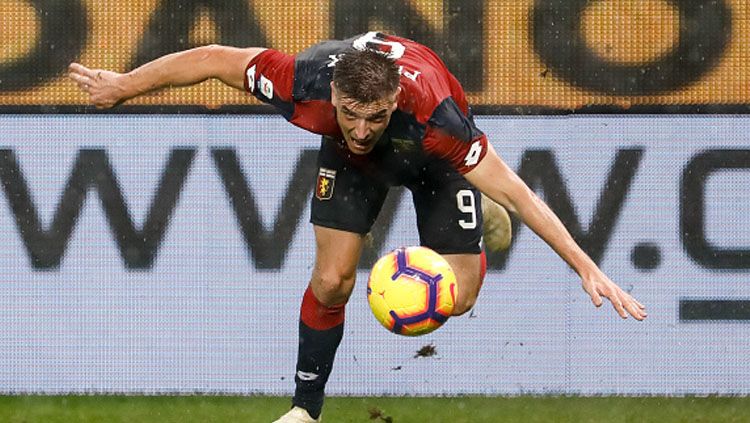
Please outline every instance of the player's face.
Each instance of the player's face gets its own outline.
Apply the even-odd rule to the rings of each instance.
[[[336,117],[345,139],[347,145],[350,151],[355,154],[366,154],[373,150],[375,145],[387,127],[391,116],[398,106],[398,96],[400,89],[374,102],[362,103],[345,96],[338,96],[335,90],[332,86],[332,102],[336,109]]]

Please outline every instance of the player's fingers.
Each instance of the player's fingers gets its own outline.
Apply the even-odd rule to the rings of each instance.
[[[595,289],[589,293],[591,297],[592,302],[596,307],[600,307],[601,306],[603,302],[601,297],[598,292],[597,293]]]
[[[86,83],[79,83],[77,84],[80,90],[89,95],[91,95],[92,94],[90,85]]]
[[[626,319],[628,318],[628,314],[625,310],[621,303],[614,302],[613,305],[614,308],[618,314],[622,319]]]
[[[91,78],[93,78],[95,73],[90,69],[80,64],[76,63],[71,63],[68,68],[71,73],[75,73],[81,75]]]
[[[636,307],[641,310],[645,310],[645,306],[632,297],[632,295],[627,294],[625,298],[626,302],[631,303],[632,303],[634,307]]]
[[[87,87],[90,83],[91,82],[89,78],[80,74],[75,73],[71,73],[70,72],[69,77],[77,83],[82,88]]]
[[[647,316],[646,312],[637,305],[635,301],[631,302],[625,303],[625,307],[628,312],[632,316],[637,320],[641,321],[645,319]]]
[[[623,303],[619,297],[616,293],[608,295],[604,294],[610,301],[617,312],[623,319],[627,319],[627,313],[623,305]]]
[[[77,63],[72,63],[68,66],[68,70],[70,74],[74,74],[83,75],[85,67]]]

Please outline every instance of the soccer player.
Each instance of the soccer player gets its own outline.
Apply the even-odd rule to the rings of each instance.
[[[605,296],[622,318],[645,319],[645,307],[611,281],[579,247],[557,217],[498,156],[484,134],[474,124],[462,87],[434,52],[411,40],[374,32],[344,40],[324,41],[294,56],[271,49],[206,46],[166,55],[125,74],[70,64],[70,76],[99,108],[108,108],[141,94],[165,87],[191,85],[213,77],[274,106],[291,123],[323,136],[318,158],[317,182],[311,208],[316,244],[316,257],[311,279],[302,299],[299,327],[299,344],[292,409],[277,422],[320,422],[325,388],[343,332],[344,308],[353,289],[357,266],[366,236],[381,208],[389,186],[402,185],[412,190],[421,244],[440,252],[452,266],[459,282],[454,315],[462,315],[474,306],[487,266],[482,246],[483,204],[493,213],[486,224],[494,229],[484,237],[496,248],[506,248],[510,240],[510,224],[505,208],[516,214],[580,275],[583,288],[598,308]],[[494,201],[482,202],[482,193]]]

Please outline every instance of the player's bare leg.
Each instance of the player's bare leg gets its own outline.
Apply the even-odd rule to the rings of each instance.
[[[512,234],[512,229],[510,217],[506,209],[482,193],[482,211],[484,219],[483,236],[485,247],[490,251],[494,252],[506,250],[510,246]]]
[[[354,286],[357,266],[364,243],[364,237],[360,234],[322,227],[314,226],[316,241],[316,258],[309,286],[304,295],[300,313],[298,358],[295,379],[296,386],[292,409],[276,422],[281,423],[313,423],[319,421],[324,397],[324,388],[330,374],[337,349],[343,335],[344,309]]]
[[[457,278],[457,293],[456,304],[452,315],[457,316],[466,313],[474,306],[479,293],[484,275],[483,263],[481,254],[447,254],[443,256],[451,266]]]
[[[329,306],[347,302],[353,289],[356,275],[357,266],[363,249],[365,237],[355,233],[313,225],[316,241],[316,258],[310,285],[317,299]]]

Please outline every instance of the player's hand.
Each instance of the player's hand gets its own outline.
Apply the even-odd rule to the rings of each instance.
[[[100,69],[90,69],[77,63],[71,63],[68,68],[69,72],[69,77],[76,82],[80,89],[88,94],[90,102],[98,108],[109,108],[113,107],[127,99],[124,91],[118,81],[123,75],[119,73]]]
[[[640,321],[644,320],[647,316],[644,306],[608,278],[604,273],[597,269],[592,276],[583,277],[582,282],[583,288],[589,295],[593,303],[596,307],[600,307],[603,302],[602,297],[607,298],[612,304],[617,313],[624,319],[628,318],[628,314]]]

